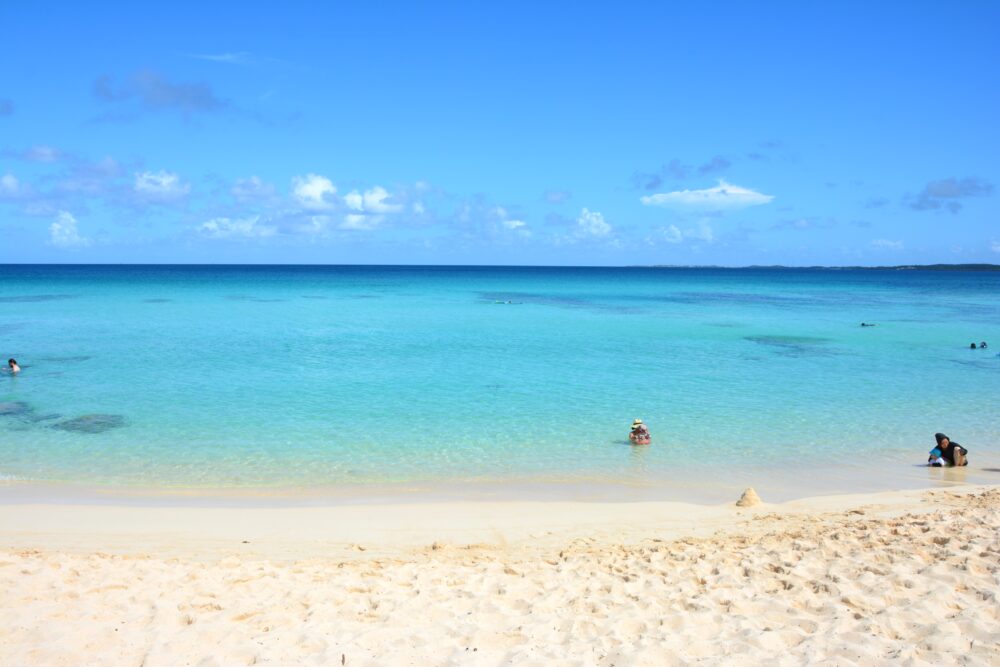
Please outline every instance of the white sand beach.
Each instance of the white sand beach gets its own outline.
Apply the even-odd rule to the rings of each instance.
[[[878,665],[1000,664],[1000,488],[982,486],[808,499],[779,505],[709,507],[674,503],[459,503],[281,508],[4,504],[0,518],[0,665],[217,665],[253,664],[368,665],[526,664],[533,665],[797,664]]]

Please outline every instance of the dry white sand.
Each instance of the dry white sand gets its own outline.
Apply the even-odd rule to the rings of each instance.
[[[972,487],[952,490],[819,498],[778,505],[704,507],[671,503],[458,503],[298,508],[196,508],[8,504],[0,506],[0,665],[384,665],[497,664],[562,665],[779,664],[883,665],[1000,664],[1000,488]]]

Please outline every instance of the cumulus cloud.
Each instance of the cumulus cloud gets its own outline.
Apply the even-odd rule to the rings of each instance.
[[[653,246],[659,243],[679,244],[685,241],[695,241],[705,243],[713,243],[715,239],[714,231],[708,221],[704,219],[698,221],[694,226],[683,229],[674,224],[655,229],[644,240]]]
[[[760,193],[750,189],[728,183],[721,179],[716,187],[697,190],[681,190],[644,196],[639,199],[646,206],[674,206],[719,209],[734,209],[766,204],[772,201],[775,197]]]
[[[922,191],[910,200],[909,207],[915,210],[932,210],[945,209],[954,214],[959,212],[963,206],[960,199],[990,195],[993,190],[993,184],[977,177],[968,177],[962,179],[950,178],[929,182]]]
[[[331,209],[334,204],[332,198],[336,193],[337,189],[328,178],[312,173],[302,176],[292,178],[292,196],[300,206],[308,210],[324,210]]]
[[[670,225],[659,230],[658,239],[673,244],[681,243],[684,237],[682,231],[675,225]]]
[[[1000,241],[995,241],[995,240],[991,242],[990,250],[995,253],[1000,253]]]
[[[197,231],[206,238],[219,239],[231,239],[235,238],[252,239],[266,238],[272,236],[276,233],[276,229],[272,226],[260,223],[260,215],[241,219],[222,217],[214,218],[200,225]]]
[[[390,193],[379,185],[363,192],[356,190],[351,191],[343,197],[344,203],[348,211],[340,228],[354,230],[366,230],[373,229],[383,222],[385,215],[399,213],[405,207],[401,204],[392,202]]]
[[[98,78],[93,85],[94,94],[101,100],[108,103],[120,103],[134,101],[143,109],[154,111],[177,111],[183,114],[214,112],[225,108],[229,105],[217,97],[206,83],[176,83],[168,81],[160,74],[152,70],[142,70],[135,73],[123,84],[117,85],[110,76],[105,75]]]
[[[902,250],[904,245],[902,241],[898,241],[883,239],[876,239],[871,241],[872,246],[880,249],[896,251]]]
[[[362,193],[355,189],[343,197],[348,208],[354,211],[377,214],[396,213],[403,209],[402,205],[388,202],[390,195],[385,189],[378,185]]]
[[[60,211],[57,216],[55,221],[49,226],[50,239],[50,243],[55,246],[62,248],[69,249],[81,248],[90,245],[90,239],[80,236],[77,225],[77,221],[73,215],[66,211]]]
[[[580,215],[577,219],[577,234],[581,237],[604,237],[610,234],[613,228],[610,224],[606,222],[602,214],[596,211],[591,211],[587,208],[583,208]]]
[[[133,188],[135,193],[146,199],[154,201],[170,201],[179,199],[187,195],[190,191],[190,184],[183,182],[177,174],[163,170],[155,172],[149,171],[136,173]]]

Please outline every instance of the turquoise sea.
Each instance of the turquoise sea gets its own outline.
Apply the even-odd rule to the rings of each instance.
[[[771,497],[912,486],[940,480],[1000,482],[1000,272],[816,269],[172,266],[0,266],[0,355],[18,359],[24,372],[0,375],[0,478],[7,485],[70,483],[98,489],[277,491],[316,495],[418,489],[502,495],[505,489],[599,497],[724,497],[750,483],[773,489]],[[921,468],[938,430],[968,447],[973,467],[962,473]],[[654,445],[638,449],[627,444],[627,427],[636,416],[650,424]],[[969,350],[969,342],[993,342],[991,349]]]

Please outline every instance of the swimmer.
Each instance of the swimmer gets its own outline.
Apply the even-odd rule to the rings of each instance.
[[[859,325],[862,327],[874,327],[878,325],[874,323],[869,323],[863,322]]]
[[[988,346],[986,342],[984,341],[982,341],[979,345],[979,349],[987,349]]]
[[[977,349],[977,345],[973,342],[974,343],[970,343],[970,349],[974,349],[973,350]]]
[[[633,421],[630,431],[629,439],[633,444],[640,445],[649,445],[651,440],[651,436],[648,429],[641,419],[637,418]]]
[[[19,373],[21,369],[15,359],[11,358],[8,361],[8,366],[10,373],[15,375]]]
[[[952,442],[944,433],[936,433],[935,438],[938,446],[929,453],[928,465],[932,467],[941,467],[946,465],[960,467],[968,465],[967,450],[956,442]]]

